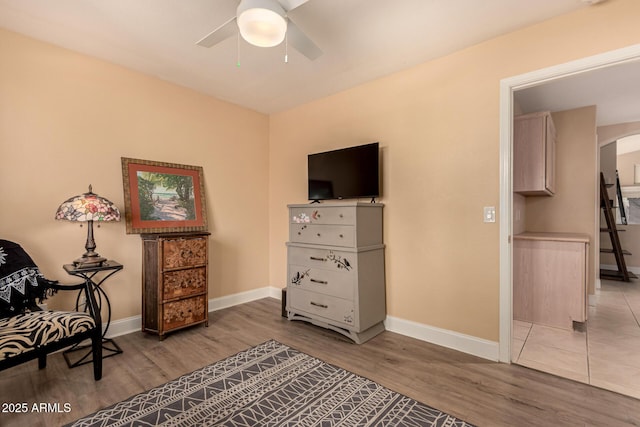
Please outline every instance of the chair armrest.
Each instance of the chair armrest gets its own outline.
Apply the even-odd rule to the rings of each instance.
[[[102,321],[101,319],[100,306],[97,301],[95,295],[95,290],[88,280],[77,284],[62,284],[57,281],[49,281],[48,288],[57,291],[83,291],[90,314],[95,320],[97,325],[101,325]]]
[[[85,288],[85,284],[84,282],[76,284],[70,285],[72,284],[62,284],[56,281],[54,282],[49,283],[48,287],[51,289],[58,291],[70,291],[75,290],[75,291],[84,289]]]

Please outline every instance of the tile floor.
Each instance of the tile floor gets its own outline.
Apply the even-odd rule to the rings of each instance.
[[[512,344],[512,361],[517,364],[596,386],[640,399],[640,279],[628,283],[603,280],[601,289],[597,290],[594,300],[595,305],[588,307],[588,320],[580,330],[566,330],[514,320]]]

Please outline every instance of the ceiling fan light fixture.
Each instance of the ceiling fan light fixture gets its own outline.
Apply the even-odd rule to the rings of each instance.
[[[284,10],[276,0],[242,0],[239,5],[237,11],[237,22],[241,36],[250,44],[260,47],[270,47],[278,45],[284,40],[287,29],[287,23]]]

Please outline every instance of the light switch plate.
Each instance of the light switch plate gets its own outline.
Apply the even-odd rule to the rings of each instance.
[[[487,223],[495,223],[496,219],[496,212],[495,207],[491,206],[489,207],[484,207],[484,222]]]

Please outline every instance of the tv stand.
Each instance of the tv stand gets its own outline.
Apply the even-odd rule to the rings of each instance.
[[[313,200],[309,203],[312,204],[320,204],[320,200],[315,199],[317,200]]]
[[[338,332],[361,344],[383,331],[386,314],[384,252],[382,218],[383,205],[379,203],[351,202],[347,203],[324,203],[320,205],[289,205],[289,241],[287,245],[288,272],[286,309],[289,320],[300,320]]]

